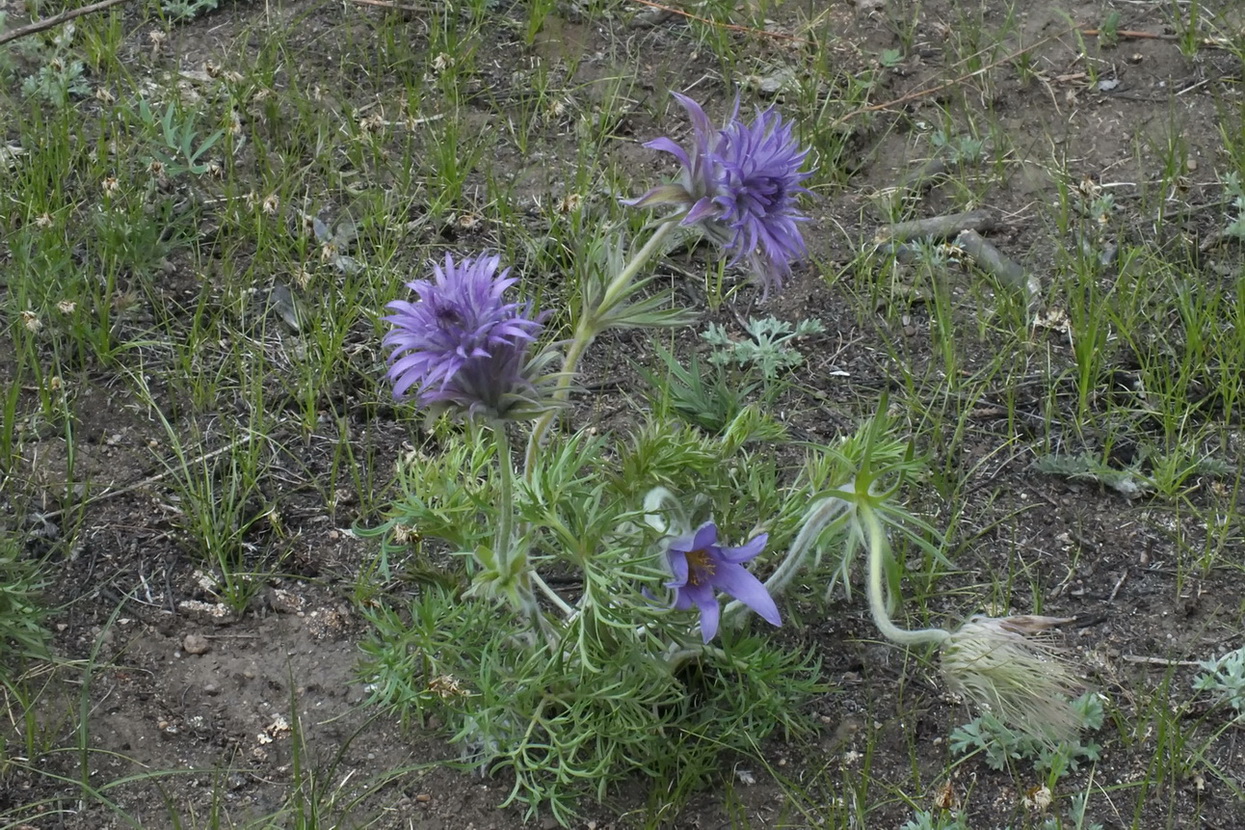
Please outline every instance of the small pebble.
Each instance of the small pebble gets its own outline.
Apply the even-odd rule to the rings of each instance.
[[[201,655],[207,653],[211,647],[210,643],[207,638],[202,635],[193,633],[185,636],[183,643],[183,648],[186,653],[196,655]]]

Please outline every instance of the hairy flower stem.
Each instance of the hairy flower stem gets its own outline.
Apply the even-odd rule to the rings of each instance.
[[[495,420],[489,423],[497,446],[499,474],[498,520],[494,545],[499,574],[511,574],[514,567],[515,541],[514,471],[511,442],[507,434],[505,421]],[[525,580],[519,580],[520,584],[526,583],[537,587],[567,618],[576,613],[539,575],[529,562],[523,564]],[[521,602],[523,611],[552,643],[553,629],[540,610],[530,590],[526,589]]]
[[[659,250],[665,239],[674,229],[683,214],[679,213],[663,220],[646,243],[608,285],[597,307],[581,316],[576,325],[574,334],[568,346],[561,373],[552,395],[554,402],[562,403],[567,400],[581,358],[603,327],[603,323],[612,309],[625,295],[627,289],[646,262]],[[558,412],[555,407],[545,412],[534,424],[528,443],[524,469],[529,476],[534,467],[535,457],[546,434]]]
[[[676,213],[662,221],[645,244],[607,287],[604,295],[598,307],[587,322],[594,327],[599,327],[601,320],[625,294],[627,288],[647,261],[663,244],[666,236],[674,230],[683,213]],[[592,336],[599,332],[593,331]]]
[[[794,577],[805,565],[810,553],[814,551],[814,543],[828,526],[843,518],[850,505],[841,498],[830,496],[815,503],[809,510],[799,533],[791,545],[786,556],[774,572],[764,583],[765,590],[773,597],[777,597],[784,591]],[[742,617],[749,610],[747,605],[738,600],[732,600],[723,610],[723,625],[733,625],[742,622]]]
[[[573,617],[579,612],[567,603],[557,592],[544,581],[533,568],[530,573],[530,578],[533,583],[568,619]]]
[[[512,597],[519,611],[529,618],[532,628],[541,632],[549,643],[556,642],[556,633],[540,609],[531,589],[533,582],[547,594],[553,594],[552,590],[539,576],[524,555],[521,562],[515,562],[520,556],[515,539],[514,468],[511,445],[504,420],[492,420],[489,425],[494,437],[498,456],[498,511],[494,550],[496,573],[513,589]]]
[[[877,628],[888,639],[903,646],[932,645],[942,645],[952,638],[951,633],[941,628],[910,630],[900,628],[893,623],[888,612],[883,587],[883,569],[888,550],[885,532],[873,506],[864,500],[856,505],[856,510],[869,552],[868,596],[871,614]]]
[[[497,451],[499,476],[498,512],[494,549],[499,573],[510,573],[514,552],[514,520],[515,516],[514,493],[514,474],[511,444],[504,421],[494,420],[489,423]]]
[[[764,584],[771,595],[777,595],[782,593],[795,575],[804,565],[809,555],[813,550],[814,543],[826,528],[844,516],[849,505],[841,499],[832,496],[822,500],[810,509],[798,535],[792,544],[787,556]]]

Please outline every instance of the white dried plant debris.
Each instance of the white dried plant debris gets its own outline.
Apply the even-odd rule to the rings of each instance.
[[[215,594],[219,587],[219,582],[214,576],[201,570],[196,570],[193,574],[193,579],[195,583],[202,591]]]
[[[266,733],[273,738],[277,738],[287,734],[292,730],[287,719],[282,714],[276,714],[271,723],[266,729]]]
[[[428,683],[428,690],[442,699],[447,699],[468,695],[467,691],[463,689],[458,679],[450,675],[446,674],[433,677]]]
[[[27,155],[27,151],[20,145],[12,143],[0,145],[0,169],[15,170],[17,166],[18,159]]]
[[[271,603],[274,610],[285,613],[299,613],[304,611],[307,603],[304,597],[290,590],[282,588],[276,588],[272,590]]]
[[[1027,808],[1032,811],[1041,812],[1045,812],[1050,806],[1053,800],[1053,796],[1051,791],[1047,785],[1040,785],[1030,790],[1026,795],[1024,801]]]
[[[231,609],[222,603],[212,603],[196,600],[184,600],[178,603],[178,609],[182,614],[195,619],[207,621],[217,624],[224,624],[234,621],[235,615]]]

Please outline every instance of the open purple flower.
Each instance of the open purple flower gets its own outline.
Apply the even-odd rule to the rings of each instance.
[[[526,373],[528,348],[543,325],[532,316],[530,303],[507,303],[502,294],[517,280],[508,277],[509,268],[498,274],[499,256],[482,256],[457,263],[447,254],[444,265],[434,265],[433,280],[418,280],[406,283],[419,297],[417,302],[398,300],[386,305],[393,313],[383,318],[393,326],[382,342],[392,348],[387,375],[394,385],[394,398],[402,400],[413,390],[416,401],[421,406],[450,405],[500,418],[533,390]]]
[[[810,151],[800,147],[791,127],[771,108],[759,113],[751,125],[739,118],[739,99],[735,101],[733,112],[723,128],[715,130],[701,107],[688,96],[672,93],[689,114],[693,127],[693,143],[687,151],[665,136],[649,142],[644,146],[673,154],[683,167],[678,183],[659,186],[627,204],[642,207],[671,203],[687,209],[681,224],[698,226],[731,256],[731,265],[747,257],[764,295],[781,287],[782,280],[790,273],[791,263],[808,253],[797,223],[808,220],[795,205],[798,194],[810,192],[800,184],[811,174],[800,169]]]
[[[667,557],[673,577],[665,586],[676,590],[674,608],[683,610],[695,605],[701,611],[701,626],[704,642],[708,643],[717,633],[721,613],[715,591],[722,591],[741,601],[774,626],[781,626],[781,619],[775,603],[760,580],[743,567],[741,563],[751,560],[761,553],[767,541],[767,534],[761,534],[737,549],[717,545],[718,529],[711,520],[690,534],[676,538],[667,546]]]
[[[782,279],[790,273],[792,261],[802,258],[807,250],[797,223],[808,219],[796,209],[795,198],[808,190],[799,184],[810,175],[799,170],[809,151],[799,147],[792,130],[772,108],[759,113],[753,125],[746,125],[737,117],[738,100],[734,115],[719,135],[719,141],[710,156],[719,174],[719,186],[713,200],[720,211],[717,221],[727,226],[733,234],[725,249],[733,252],[732,265],[746,255],[751,258],[763,289],[780,288]]]

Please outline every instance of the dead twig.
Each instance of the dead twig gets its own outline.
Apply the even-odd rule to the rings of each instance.
[[[894,213],[904,200],[918,196],[935,185],[939,180],[947,178],[953,167],[941,158],[933,157],[925,161],[902,178],[896,186],[879,192],[879,203],[886,213]]]
[[[1080,29],[1080,35],[1091,37],[1114,37],[1130,39],[1149,39],[1169,41],[1175,41],[1180,39],[1175,35],[1156,33],[1134,30],[1119,30],[1104,33],[1101,29]]]
[[[0,35],[0,45],[33,34],[49,29],[69,20],[125,3],[131,0],[103,0],[92,4],[74,9],[68,9],[56,15],[22,26]]]
[[[947,90],[975,77],[982,75],[999,66],[1015,60],[1033,49],[1078,30],[1078,26],[1074,25],[1045,37],[1030,45],[1017,50],[984,66],[932,87],[926,87],[882,103],[860,107],[830,122],[829,127],[837,126],[865,113],[885,110]]]
[[[921,193],[931,188],[936,182],[949,176],[953,167],[943,159],[934,157],[927,160],[904,176],[896,187],[897,191],[901,193],[911,192],[917,194]]]
[[[877,243],[909,241],[915,239],[942,239],[949,238],[965,230],[988,231],[995,229],[999,224],[999,216],[994,210],[983,208],[967,212],[894,223],[881,228],[874,238]]]
[[[796,36],[778,32],[773,32],[735,24],[724,23],[695,15],[683,10],[660,4],[651,0],[632,0],[634,2],[667,14],[680,16],[686,19],[727,30],[744,34],[760,36],[805,45],[812,45],[812,42]]]
[[[89,498],[75,507],[81,508],[108,499],[114,498],[137,490],[144,489],[163,480],[178,471],[171,468],[117,489],[107,490]],[[183,468],[200,464],[251,442],[256,436],[252,433],[248,433],[227,445],[188,460],[182,466]],[[40,515],[47,521],[63,514],[67,511],[63,509]]]
[[[971,257],[977,267],[991,276],[1003,286],[1021,293],[1030,301],[1037,296],[1040,289],[1037,279],[1024,268],[1007,257],[975,230],[965,230],[957,235],[954,244]]]
[[[1177,42],[1183,39],[1180,35],[1176,35],[1135,30],[1119,30],[1112,32],[1104,32],[1099,29],[1081,29],[1080,34],[1087,37],[1114,37],[1123,39],[1148,40],[1158,40],[1168,42]],[[1224,49],[1232,49],[1232,44],[1228,38],[1204,37],[1197,40],[1198,45],[1203,48]]]
[[[1178,660],[1171,660],[1163,658],[1139,655],[1123,655],[1122,659],[1127,662],[1139,664],[1163,666],[1165,667],[1176,666],[1199,666],[1202,664],[1198,661]]]
[[[407,5],[390,2],[386,0],[350,0],[355,4],[382,8],[406,12],[426,12],[430,10],[428,6],[417,6]]]
[[[1129,573],[1126,568],[1121,574],[1114,586],[1107,600],[1107,604],[1114,602],[1119,592]]]

